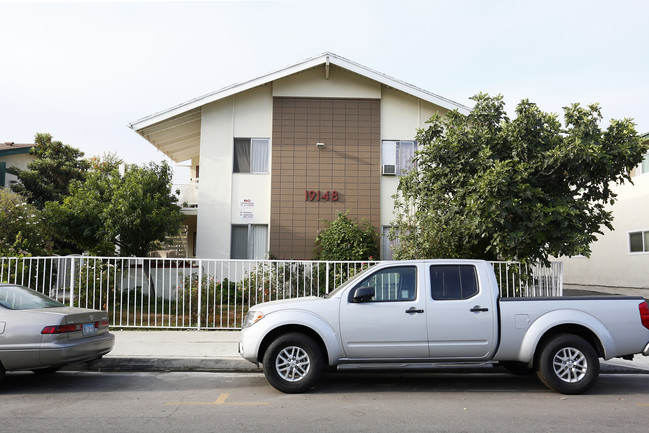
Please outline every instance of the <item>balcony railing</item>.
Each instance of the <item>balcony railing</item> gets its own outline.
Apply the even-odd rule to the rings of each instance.
[[[198,206],[198,180],[191,180],[187,182],[182,182],[174,183],[172,187],[172,191],[179,191],[178,198],[178,202],[183,210],[187,210],[196,209]]]

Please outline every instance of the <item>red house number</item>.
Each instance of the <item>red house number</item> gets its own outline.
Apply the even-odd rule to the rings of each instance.
[[[338,191],[327,191],[305,190],[305,201],[338,201]]]

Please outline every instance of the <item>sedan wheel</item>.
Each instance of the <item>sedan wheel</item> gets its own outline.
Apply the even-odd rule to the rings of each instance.
[[[542,350],[539,359],[537,375],[544,384],[554,390],[564,394],[578,394],[586,391],[594,384],[599,374],[599,359],[592,345],[579,336],[564,334],[555,336],[546,343]]]
[[[289,333],[281,336],[271,343],[263,358],[263,365],[264,373],[269,383],[278,390],[287,393],[299,393],[310,389],[318,380],[322,371],[323,363],[321,349],[312,338],[300,333]]]

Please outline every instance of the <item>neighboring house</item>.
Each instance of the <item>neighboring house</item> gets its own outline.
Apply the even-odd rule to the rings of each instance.
[[[642,163],[631,172],[633,184],[627,183],[621,186],[616,186],[615,190],[618,195],[617,201],[612,207],[614,232],[603,228],[604,235],[600,236],[597,242],[591,245],[592,253],[590,258],[583,257],[563,258],[564,266],[564,283],[569,284],[639,288],[649,288],[649,151]],[[644,141],[649,141],[649,133],[643,136]]]
[[[231,86],[131,123],[130,127],[176,162],[191,160],[191,177],[197,180],[188,190],[197,198],[180,200],[185,203],[188,255],[206,258],[237,258],[262,259],[268,256],[283,259],[311,259],[314,254],[314,240],[318,232],[326,226],[321,219],[332,220],[338,211],[349,211],[349,216],[359,220],[363,218],[385,233],[393,217],[393,195],[396,191],[400,175],[412,167],[416,131],[434,114],[456,109],[465,114],[469,112],[467,107],[385,75],[331,53],[325,53],[278,71]],[[384,239],[382,257],[390,258],[389,244]]]
[[[35,144],[21,144],[10,142],[5,142],[0,144],[0,187],[9,188],[11,184],[17,182],[17,177],[8,173],[7,174],[7,169],[14,166],[24,170],[29,162],[35,158],[31,151]]]

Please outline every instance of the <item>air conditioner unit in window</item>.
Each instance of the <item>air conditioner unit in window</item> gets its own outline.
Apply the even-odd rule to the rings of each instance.
[[[382,174],[385,175],[395,175],[396,173],[396,167],[395,165],[391,165],[387,164],[382,166]]]

